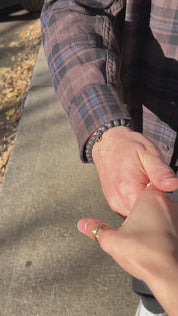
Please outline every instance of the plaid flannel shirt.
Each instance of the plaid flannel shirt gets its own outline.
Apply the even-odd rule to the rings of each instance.
[[[78,140],[81,159],[85,161],[84,152],[85,144],[92,133],[105,123],[111,120],[123,118],[132,120],[136,131],[142,132],[147,137],[151,139],[162,152],[168,165],[172,161],[172,166],[177,165],[177,158],[178,104],[178,0],[65,0],[46,0],[42,11],[41,20],[44,48],[48,63],[53,84],[57,95],[69,119]]]

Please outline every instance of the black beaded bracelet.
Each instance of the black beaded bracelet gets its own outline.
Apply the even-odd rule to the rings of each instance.
[[[88,162],[93,163],[92,152],[93,147],[95,143],[100,141],[102,136],[104,132],[111,128],[120,126],[131,127],[132,125],[132,124],[131,120],[127,119],[115,119],[117,120],[110,121],[110,122],[105,124],[97,130],[97,131],[89,140],[86,146],[85,151],[85,155]]]

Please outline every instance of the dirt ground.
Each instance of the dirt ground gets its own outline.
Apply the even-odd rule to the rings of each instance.
[[[29,12],[17,7],[17,9],[0,12],[0,33],[1,37],[0,50],[0,184],[2,183],[4,176],[6,167],[13,145],[19,121],[22,115],[26,96],[30,85],[31,78],[41,42],[40,20],[39,15],[27,13]]]

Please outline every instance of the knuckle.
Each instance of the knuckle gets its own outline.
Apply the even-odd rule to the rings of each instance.
[[[118,199],[115,198],[115,197],[111,197],[108,199],[108,203],[111,209],[116,212],[118,211],[119,205],[118,206],[119,202],[118,204]]]
[[[123,182],[118,182],[117,185],[117,194],[120,200],[125,201],[127,200],[127,193],[129,192],[129,188],[130,189],[125,181],[121,181]]]

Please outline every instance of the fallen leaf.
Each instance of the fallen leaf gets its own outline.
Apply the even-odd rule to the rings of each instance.
[[[0,67],[0,77],[1,77],[11,69],[8,67]]]
[[[20,32],[19,37],[23,38],[26,37],[26,33],[21,33]]]
[[[12,41],[9,45],[9,47],[13,48],[14,47],[18,47],[19,46],[19,42],[15,41]]]
[[[16,98],[16,92],[15,94],[13,91],[11,93],[10,91],[7,95],[8,100],[9,99]]]
[[[13,108],[4,113],[7,115],[10,116],[14,115],[15,111],[15,109]]]
[[[3,153],[1,162],[0,167],[0,173],[2,171],[3,167],[7,164],[11,151],[13,146],[11,144],[10,146],[9,144],[8,149],[7,151]]]
[[[13,91],[12,88],[8,88],[6,89],[5,89],[1,92],[6,95],[12,92]]]

